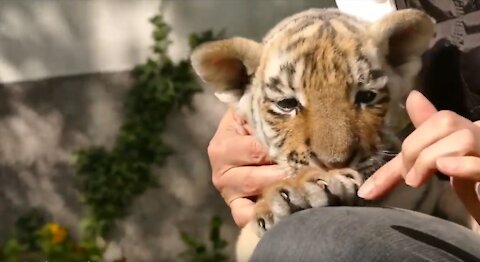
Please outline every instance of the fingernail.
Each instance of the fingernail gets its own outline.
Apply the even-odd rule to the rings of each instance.
[[[369,198],[371,195],[375,187],[375,185],[373,181],[366,181],[360,188],[357,193],[358,196],[362,198]]]
[[[418,180],[416,175],[412,167],[405,177],[405,183],[410,186],[413,187],[417,185],[419,181]]]

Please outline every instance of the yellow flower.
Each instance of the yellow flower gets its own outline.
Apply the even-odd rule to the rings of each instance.
[[[53,244],[59,244],[65,241],[66,238],[68,233],[66,229],[57,224],[53,223],[51,223],[47,225],[48,230],[51,234],[52,235],[52,239],[51,240]]]

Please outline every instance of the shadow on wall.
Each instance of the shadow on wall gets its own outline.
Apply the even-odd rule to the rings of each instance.
[[[75,233],[83,208],[77,188],[75,174],[71,164],[72,153],[79,149],[95,145],[112,146],[122,119],[122,104],[132,81],[128,72],[104,74],[89,74],[7,84],[0,84],[0,211],[2,218],[0,229],[0,242],[6,239],[17,217],[32,207],[38,207],[48,212],[52,220],[65,225]],[[197,109],[196,113],[181,112],[171,117],[166,139],[176,152],[169,160],[166,166],[156,171],[162,187],[149,191],[137,200],[131,210],[131,215],[120,224],[117,238],[127,257],[133,261],[172,261],[185,248],[179,237],[180,229],[196,235],[205,235],[209,221],[213,215],[221,215],[226,223],[224,230],[227,239],[232,242],[237,230],[223,201],[211,185],[210,171],[206,154],[207,145],[225,108],[209,94],[201,94],[195,98],[194,105]],[[71,8],[69,3],[61,1],[38,1],[9,0],[0,2],[0,63],[13,71],[0,71],[0,80],[20,78],[24,76],[48,75],[77,73],[87,69],[95,69],[103,54],[79,52],[83,50],[94,50],[97,43],[85,40],[89,33],[81,30],[96,27],[95,11],[91,2]],[[138,52],[138,45],[133,44],[120,47],[123,60],[135,65],[141,56]],[[83,19],[90,25],[80,27],[75,22]],[[135,30],[128,29],[128,25],[123,25],[126,33],[133,34]],[[9,20],[8,28],[2,26],[1,20]],[[130,1],[118,1],[121,6]],[[143,17],[143,22],[148,24],[148,17]],[[46,12],[35,12],[39,7]],[[154,3],[159,1],[141,1]]]
[[[121,102],[131,82],[126,74],[121,73],[107,76],[103,75],[78,76],[33,82],[26,82],[0,86],[0,164],[1,168],[0,177],[0,210],[3,222],[0,226],[0,239],[4,239],[17,216],[32,207],[40,207],[52,214],[54,220],[73,227],[77,227],[79,215],[82,209],[74,179],[74,173],[71,165],[71,153],[81,148],[95,144],[111,145],[121,121]]]
[[[0,241],[5,239],[18,215],[34,207],[39,207],[51,214],[52,220],[64,224],[73,229],[77,228],[83,207],[79,200],[74,171],[70,164],[72,151],[93,145],[112,145],[121,122],[122,101],[132,82],[128,72],[119,73],[83,75],[32,82],[26,82],[0,86],[0,182],[0,210],[3,222],[0,226]],[[195,235],[205,235],[210,218],[214,215],[220,215],[226,221],[225,236],[232,242],[236,232],[225,204],[211,185],[210,173],[206,151],[209,139],[224,109],[210,93],[197,95],[194,101],[195,113],[181,112],[171,116],[165,139],[176,152],[169,160],[166,166],[156,171],[161,186],[146,193],[137,200],[131,210],[131,215],[120,224],[116,239],[125,252],[126,256],[134,261],[157,261],[161,259],[172,260],[185,248],[179,237],[179,230],[190,232]],[[214,106],[201,107],[206,104]]]

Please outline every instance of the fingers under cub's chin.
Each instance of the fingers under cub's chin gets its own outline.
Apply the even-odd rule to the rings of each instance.
[[[235,108],[230,107],[227,112],[226,114],[230,114],[233,120],[239,124],[242,125],[246,123],[246,121],[244,117],[238,112],[234,109]]]
[[[216,186],[222,194],[226,201],[230,202],[238,198],[255,196],[260,194],[264,188],[277,181],[284,179],[287,175],[284,169],[283,169],[277,165],[264,165],[260,166],[243,166],[232,168],[223,174]]]
[[[234,127],[233,127],[236,133],[241,136],[245,136],[250,135],[249,131],[246,127],[245,129],[245,125],[235,124]]]
[[[436,165],[438,170],[442,173],[449,176],[477,181],[480,181],[480,158],[473,156],[462,156],[460,157],[443,157],[436,160]]]
[[[254,217],[254,207],[255,203],[251,200],[247,198],[240,198],[233,200],[230,204],[230,205],[232,216],[236,225],[242,228]]]

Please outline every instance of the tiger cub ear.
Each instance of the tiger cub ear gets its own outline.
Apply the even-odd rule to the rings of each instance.
[[[417,74],[421,66],[421,56],[429,47],[430,42],[434,35],[434,24],[433,19],[423,12],[412,9],[397,11],[387,15],[378,21],[372,24],[369,30],[375,44],[385,56],[387,63],[402,76],[411,77]]]
[[[249,78],[256,70],[259,63],[262,50],[262,45],[252,40],[237,37],[229,39],[210,42],[202,45],[195,49],[191,56],[191,62],[194,69],[201,79],[214,89],[215,94],[219,100],[225,103],[233,103],[239,101],[243,94],[249,82]]]

